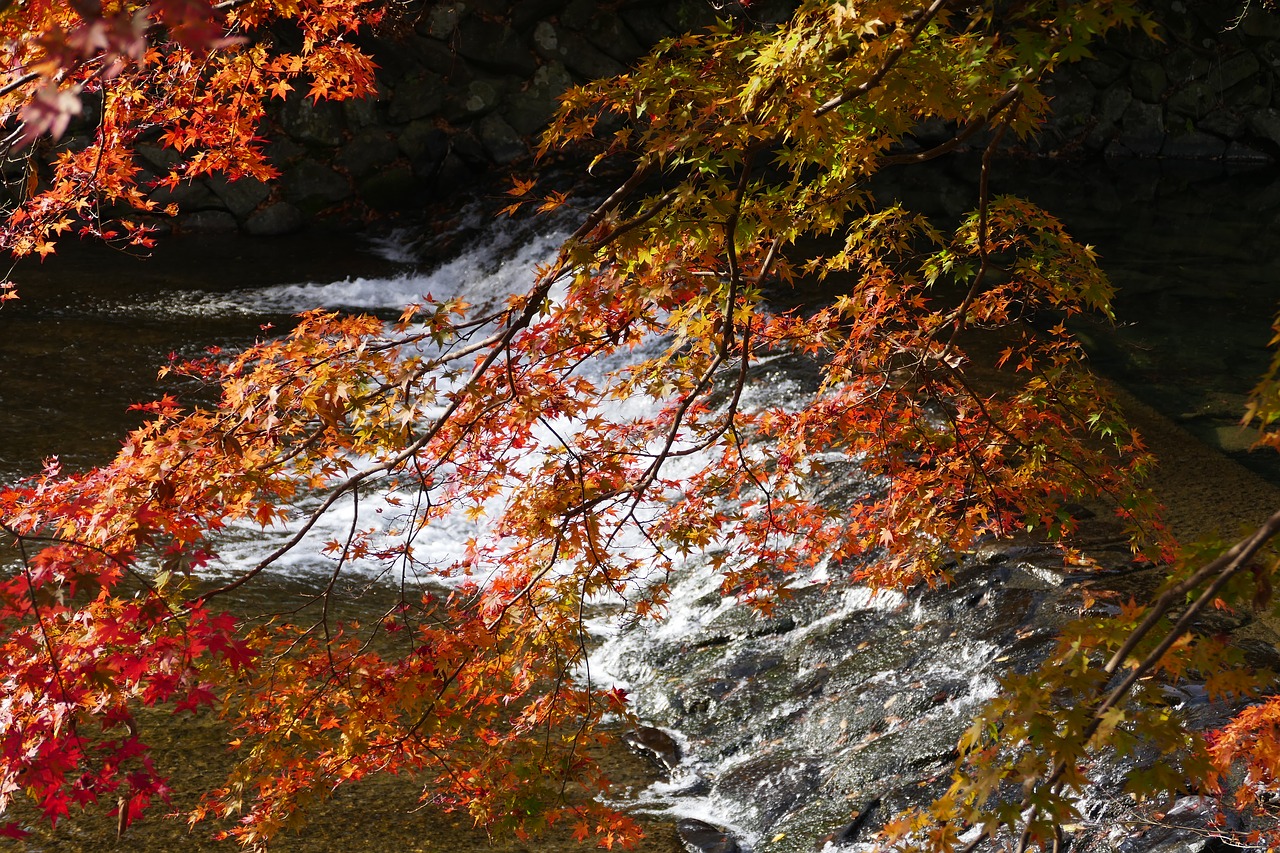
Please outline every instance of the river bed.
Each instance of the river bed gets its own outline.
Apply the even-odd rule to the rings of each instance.
[[[725,829],[745,848],[782,853],[811,850],[830,834],[845,831],[855,847],[871,824],[856,824],[855,816],[917,801],[921,784],[945,775],[958,728],[990,693],[1012,646],[1032,661],[1078,591],[1056,555],[1030,542],[1012,542],[975,556],[961,567],[953,590],[873,597],[835,577],[815,576],[797,587],[796,602],[767,621],[719,600],[709,573],[694,560],[679,581],[673,612],[665,623],[616,635],[599,652],[601,665],[632,688],[642,717],[674,735],[685,755],[670,777],[660,781],[648,766],[616,756],[620,774],[657,818],[647,850],[665,853],[678,849],[671,821],[691,817]],[[53,453],[72,469],[104,460],[135,421],[126,405],[155,396],[154,373],[170,356],[194,356],[210,345],[232,349],[287,326],[291,312],[318,304],[396,313],[401,305],[478,272],[493,295],[511,287],[563,232],[550,227],[504,236],[492,232],[449,265],[424,273],[402,242],[328,234],[263,242],[221,237],[168,239],[145,264],[100,247],[68,245],[46,264],[19,271],[22,301],[0,310],[0,478],[29,473]],[[1080,237],[1096,244],[1120,291],[1118,332],[1098,324],[1085,327],[1097,364],[1153,409],[1142,417],[1167,454],[1160,489],[1177,493],[1185,531],[1232,530],[1276,505],[1274,488],[1223,459],[1218,449],[1274,477],[1274,462],[1246,454],[1234,424],[1248,389],[1266,361],[1280,257],[1273,221],[1280,216],[1280,193],[1258,176],[1132,167],[1086,182],[1072,165],[1042,164],[997,175],[996,191],[1022,191],[1061,215]],[[480,850],[490,842],[452,818],[417,809],[413,784],[386,782],[342,792],[307,831],[273,850]],[[215,723],[165,728],[158,745],[181,795],[220,766]],[[943,170],[904,177],[896,191],[925,208],[954,214],[974,201],[967,176]],[[29,850],[98,850],[115,843],[110,822],[76,816],[30,843]],[[121,849],[205,850],[203,835],[164,823],[129,830]],[[758,385],[777,395],[804,388],[806,367],[776,361],[760,371]],[[1084,849],[1108,849],[1108,831],[1123,819],[1108,792],[1091,817],[1101,830],[1080,840]],[[1096,549],[1122,575],[1126,557],[1098,526]],[[301,561],[277,581],[283,596],[317,569]],[[562,840],[499,845],[500,851],[577,849]],[[1111,839],[1129,851],[1162,849],[1149,834],[1145,843]],[[1261,632],[1258,654],[1273,638]],[[1186,441],[1192,433],[1214,450]]]

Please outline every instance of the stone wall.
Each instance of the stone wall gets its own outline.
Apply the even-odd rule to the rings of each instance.
[[[1246,166],[1277,162],[1280,154],[1280,16],[1264,7],[1263,0],[1156,0],[1150,4],[1159,23],[1162,42],[1153,41],[1140,32],[1120,33],[1092,58],[1062,70],[1053,85],[1055,114],[1038,143],[1040,152],[1146,158],[1217,160]]]
[[[377,99],[312,105],[294,92],[275,116],[269,155],[283,173],[278,187],[247,181],[206,181],[157,194],[158,200],[179,202],[183,228],[242,230],[254,234],[284,234],[319,216],[355,218],[362,212],[387,213],[421,208],[473,184],[488,171],[528,158],[538,133],[554,112],[557,96],[572,84],[622,72],[659,39],[708,25],[716,15],[743,11],[729,0],[424,0],[391,32],[367,43],[380,65]],[[1089,59],[1061,70],[1053,84],[1055,115],[1030,152],[1041,155],[1216,159],[1243,165],[1280,161],[1280,16],[1263,9],[1262,0],[1153,0],[1164,42],[1153,42],[1139,32],[1118,35]],[[786,16],[787,0],[756,0],[748,11],[765,21]],[[142,149],[158,175],[168,170],[167,152]]]
[[[241,230],[254,234],[278,234],[294,230],[317,216],[353,217],[365,211],[383,213],[421,208],[473,184],[488,171],[530,157],[538,134],[555,112],[558,96],[573,84],[622,72],[660,39],[709,25],[723,4],[705,0],[470,0],[428,2],[405,15],[395,30],[364,43],[379,63],[377,99],[313,105],[295,91],[278,111],[266,135],[274,140],[267,153],[283,174],[276,188],[250,181],[200,181],[156,196],[162,202],[176,201],[183,212],[180,228]],[[142,150],[158,175],[168,170],[167,154],[157,149]],[[750,13],[757,18],[772,6],[778,16],[786,3],[757,2]]]

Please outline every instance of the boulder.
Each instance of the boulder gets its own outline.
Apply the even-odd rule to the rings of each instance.
[[[305,160],[292,167],[284,173],[281,180],[286,196],[293,202],[301,207],[320,208],[343,200],[351,196],[351,188],[348,180],[330,168],[315,161]]]
[[[508,96],[506,105],[501,112],[504,119],[518,133],[526,136],[541,130],[553,117],[558,106],[559,96],[571,86],[573,81],[564,65],[558,61],[551,61],[540,67],[526,88]]]
[[[740,853],[741,848],[735,840],[723,830],[703,821],[689,818],[678,820],[676,827],[677,836],[687,853]]]
[[[483,118],[479,123],[477,130],[481,142],[490,158],[499,165],[506,165],[529,154],[529,147],[512,126],[497,114],[492,114]]]
[[[236,218],[226,211],[208,210],[182,216],[179,222],[182,230],[206,233],[224,233],[237,231],[239,227]]]
[[[1158,62],[1140,59],[1135,61],[1130,65],[1128,80],[1130,89],[1134,97],[1150,103],[1158,103],[1168,84],[1168,78],[1164,68]]]
[[[620,739],[629,749],[647,759],[668,775],[678,767],[682,758],[682,752],[679,745],[671,735],[661,729],[651,726],[640,725],[623,733]]]
[[[232,181],[219,174],[207,179],[210,189],[236,218],[244,219],[269,197],[271,189],[267,183],[251,178],[242,178]]]
[[[287,95],[281,113],[281,122],[286,133],[292,138],[300,142],[326,146],[337,146],[342,142],[344,122],[341,105],[337,102],[325,100],[317,101],[307,98],[303,92],[296,90]]]
[[[1257,58],[1252,52],[1242,51],[1221,61],[1212,68],[1206,77],[1206,81],[1210,88],[1220,93],[1252,77],[1258,73],[1260,66]]]
[[[337,159],[337,163],[355,178],[364,178],[385,167],[398,158],[400,149],[387,128],[370,127],[359,132],[344,146]]]
[[[301,229],[304,224],[304,218],[300,210],[288,202],[277,202],[251,215],[244,223],[244,229],[248,234],[256,236],[278,236],[293,233]]]
[[[359,194],[364,203],[375,210],[388,211],[410,208],[421,204],[424,192],[424,183],[415,177],[414,173],[406,166],[397,166],[377,172],[359,184]]]
[[[511,26],[505,26],[495,21],[471,17],[461,22],[457,30],[456,46],[458,54],[479,65],[495,71],[511,73],[525,77],[532,75],[538,66],[528,41]]]
[[[444,105],[446,90],[443,78],[439,75],[429,71],[424,71],[416,75],[399,81],[391,98],[389,108],[389,116],[395,122],[404,123],[431,115],[439,111]]]

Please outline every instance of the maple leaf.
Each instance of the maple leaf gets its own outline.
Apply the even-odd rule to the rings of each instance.
[[[72,118],[81,114],[82,106],[79,98],[80,88],[75,85],[62,89],[55,82],[48,82],[38,88],[30,101],[18,113],[23,128],[16,145],[20,148],[28,146],[38,138],[47,134],[55,139],[61,137]]]

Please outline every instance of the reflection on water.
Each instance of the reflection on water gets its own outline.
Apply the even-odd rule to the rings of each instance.
[[[194,290],[210,294],[297,281],[331,281],[351,274],[387,276],[404,267],[378,257],[364,240],[348,235],[324,235],[250,241],[227,236],[163,240],[152,258],[143,261],[99,245],[66,243],[43,264],[23,264],[14,272],[21,298],[0,308],[0,479],[35,470],[43,458],[57,454],[67,468],[79,468],[103,460],[117,447],[120,437],[140,420],[125,411],[129,404],[157,397],[156,371],[167,362],[171,352],[182,358],[197,355],[207,346],[237,347],[256,339],[263,324],[287,325],[292,308],[259,315],[191,310],[179,297]]]

